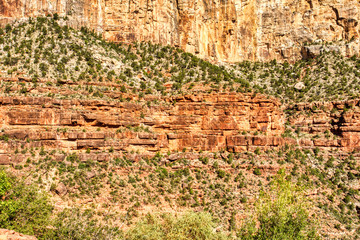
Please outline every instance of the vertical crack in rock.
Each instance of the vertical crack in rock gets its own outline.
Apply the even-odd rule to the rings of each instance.
[[[313,9],[314,8],[312,0],[307,0],[308,4],[309,4],[311,9]]]
[[[279,60],[294,61],[301,58],[301,46],[303,42],[352,40],[359,38],[359,21],[360,3],[354,0],[302,1],[279,0],[275,1],[239,0],[152,0],[135,1],[105,0],[49,0],[45,1],[31,0],[0,0],[0,22],[3,26],[17,18],[42,15],[56,12],[61,16],[69,14],[68,24],[73,27],[87,26],[100,32],[104,33],[105,38],[111,41],[149,41],[177,46],[188,52],[195,53],[200,57],[217,61],[237,62],[243,60],[252,60],[267,61],[273,59]],[[358,54],[359,44],[353,41],[351,46],[341,52],[351,55]]]
[[[334,12],[336,16],[336,24],[341,27],[343,28],[343,39],[348,41],[355,37],[355,36],[351,34],[351,30],[358,26],[358,21],[354,19],[350,18],[341,17],[339,13],[339,10],[333,6],[330,6]],[[355,32],[357,32],[356,29]]]
[[[344,27],[340,24],[339,23],[340,17],[339,16],[339,12],[335,7],[331,6],[330,5],[331,8],[334,12],[336,16],[336,22],[339,26]]]

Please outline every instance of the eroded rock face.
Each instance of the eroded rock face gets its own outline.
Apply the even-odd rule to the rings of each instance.
[[[192,150],[217,151],[224,150],[241,151],[251,145],[262,146],[273,146],[273,136],[279,136],[284,130],[284,115],[280,110],[280,105],[276,100],[268,99],[263,96],[253,96],[249,94],[227,93],[189,95],[160,99],[159,103],[148,106],[143,103],[119,102],[110,102],[94,100],[60,100],[48,98],[18,97],[0,97],[0,126],[5,130],[2,134],[11,140],[0,142],[0,148],[10,150],[0,155],[0,164],[6,164],[15,163],[27,158],[26,154],[11,154],[12,150],[18,148],[18,144],[23,144],[23,147],[34,148],[42,147],[70,151],[93,149],[99,150],[111,148],[117,151],[166,152],[171,151]],[[246,142],[238,142],[232,138],[243,132],[260,133],[266,133],[262,140],[249,136]],[[89,157],[98,161],[107,161],[107,155],[98,154],[93,156],[88,155],[80,156],[81,160],[85,160]],[[63,160],[59,155],[59,161]]]
[[[56,188],[55,187],[55,191],[59,196],[63,196],[66,195],[67,191],[67,189],[65,185],[63,184],[65,183],[60,182]]]
[[[147,41],[178,46],[187,51],[197,54],[201,57],[221,61],[260,60],[265,61],[273,59],[293,61],[302,57],[302,47],[304,43],[339,41],[353,41],[347,44],[341,44],[338,48],[343,55],[351,55],[359,52],[359,14],[360,2],[353,0],[327,0],[323,1],[315,0],[210,0],[199,1],[191,0],[157,0],[153,1],[137,0],[126,1],[114,0],[63,0],[59,1],[51,0],[0,0],[0,16],[3,24],[17,18],[41,15],[57,12],[62,15],[69,15],[69,24],[76,27],[84,25],[93,28],[102,33],[108,40],[129,42],[136,41]]]
[[[289,121],[293,126],[306,133],[315,136],[311,141],[304,141],[301,143],[305,146],[323,147],[332,148],[340,148],[344,151],[358,151],[360,148],[360,102],[357,98],[356,100],[342,101],[323,103],[301,104],[295,105],[295,108],[298,114],[290,117]],[[332,137],[328,134],[324,137],[318,137],[322,133],[333,133]]]
[[[281,106],[277,100],[261,95],[246,93],[214,93],[197,92],[189,95],[165,97],[146,95],[144,99],[131,101],[109,101],[92,99],[56,99],[49,97],[0,96],[0,164],[17,164],[31,157],[31,153],[26,150],[43,148],[47,151],[60,150],[53,153],[52,158],[56,161],[64,161],[66,153],[77,152],[80,161],[94,160],[102,162],[126,153],[129,160],[137,161],[140,154],[152,156],[159,152],[163,153],[208,151],[213,152],[223,151],[238,152],[262,150],[282,147],[286,145],[308,148],[319,148],[330,150],[351,151],[360,149],[360,100],[354,100],[324,103],[298,104],[291,107]],[[176,159],[178,155],[170,155],[169,159]],[[131,99],[131,94],[121,99]],[[286,132],[292,128],[291,134]],[[285,112],[292,113],[289,117]]]

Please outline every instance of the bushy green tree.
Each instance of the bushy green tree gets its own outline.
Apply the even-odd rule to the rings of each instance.
[[[314,221],[312,221],[309,214],[310,204],[304,194],[304,189],[287,180],[284,170],[280,170],[274,181],[271,184],[271,188],[267,191],[262,191],[256,204],[256,217],[246,222],[242,227],[239,233],[239,238],[244,239],[274,240],[283,239],[319,239],[319,238],[316,232]]]
[[[4,228],[17,231],[21,233],[32,235],[41,235],[46,232],[50,217],[53,208],[49,200],[47,195],[43,193],[33,185],[25,184],[23,180],[12,176],[3,170],[0,170],[0,228]]]

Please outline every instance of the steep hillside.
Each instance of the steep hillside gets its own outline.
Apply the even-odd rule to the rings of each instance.
[[[254,62],[243,62],[233,65],[236,74],[239,78],[249,82],[249,85],[258,92],[274,96],[282,100],[283,104],[290,104],[298,102],[322,102],[336,100],[345,100],[359,98],[360,61],[358,57],[354,55],[350,58],[346,58],[334,52],[325,52],[320,55],[306,60],[302,60],[298,61],[293,64],[283,63],[283,64],[272,61],[268,63]]]
[[[333,53],[327,53],[316,58],[291,64],[273,61],[269,63],[245,62],[229,65],[217,66],[176,48],[145,43],[123,44],[109,43],[85,28],[75,30],[65,25],[66,19],[55,17],[30,19],[2,29],[0,39],[1,76],[0,113],[0,164],[4,166],[5,172],[0,169],[0,196],[4,214],[0,215],[1,226],[46,239],[70,239],[70,231],[77,240],[82,233],[92,239],[134,239],[126,235],[139,233],[146,228],[142,224],[151,224],[148,230],[161,228],[158,220],[147,213],[169,213],[180,218],[160,220],[174,227],[182,221],[181,214],[190,210],[211,213],[221,234],[211,239],[239,239],[244,234],[242,226],[258,214],[257,209],[281,175],[286,181],[287,186],[297,186],[295,193],[305,198],[306,211],[302,213],[306,223],[316,222],[316,233],[324,239],[359,239],[360,141],[360,102],[357,95],[358,57],[345,58]],[[15,205],[13,212],[5,205],[34,199],[39,193],[50,194],[50,201],[40,196],[34,200],[42,204],[49,219],[44,216],[28,225],[23,204]],[[11,225],[17,217],[9,217],[19,208],[22,212],[16,225]],[[184,215],[212,221],[209,215],[190,215]],[[302,203],[299,198],[290,197],[290,204]],[[209,223],[210,229],[210,233],[216,233],[214,225]],[[8,190],[10,183],[16,186],[13,190]],[[16,179],[24,180],[16,185]],[[19,194],[23,188],[27,194]]]
[[[115,87],[123,93],[127,92],[138,93],[140,97],[144,94],[153,94],[172,95],[177,92],[196,91],[227,91],[248,92],[253,91],[275,96],[284,103],[324,101],[355,99],[358,95],[359,59],[355,56],[347,58],[333,52],[326,52],[313,59],[298,61],[294,64],[271,62],[267,63],[255,62],[243,62],[229,66],[225,65],[220,67],[200,59],[193,55],[168,46],[164,47],[147,43],[136,43],[132,45],[115,44],[106,42],[99,36],[83,27],[81,31],[66,27],[64,19],[52,18],[40,18],[32,19],[28,22],[19,23],[13,27],[9,25],[2,31],[0,40],[1,44],[2,72],[2,77],[22,77],[26,79],[31,79],[34,83],[40,80],[50,86],[55,83],[59,85],[65,81],[76,87],[87,91],[93,94],[80,94],[76,97],[83,97],[104,95],[95,89],[98,82],[104,82],[108,86]],[[3,84],[4,92],[11,92],[13,87]],[[20,91],[26,92],[28,88],[19,86]]]
[[[124,45],[105,42],[102,38],[84,28],[80,32],[64,25],[64,19],[52,18],[40,18],[32,19],[28,22],[18,23],[15,28],[7,24],[0,40],[2,45],[1,50],[3,76],[22,76],[26,78],[31,78],[34,83],[39,79],[58,80],[60,84],[65,81],[71,81],[75,86],[81,82],[106,82],[124,85],[119,90],[123,92],[131,91],[135,93],[155,94],[158,92],[167,95],[166,86],[171,89],[167,92],[180,91],[185,84],[190,90],[196,83],[215,84],[211,86],[219,89],[219,84],[231,81],[236,78],[222,67],[218,67],[181,50],[169,46],[163,47],[146,43],[140,43],[132,45]],[[247,82],[239,82],[240,90],[247,91]]]

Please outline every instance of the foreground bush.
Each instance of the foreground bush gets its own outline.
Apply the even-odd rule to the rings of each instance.
[[[40,191],[33,185],[28,185],[5,172],[4,170],[0,170],[0,228],[4,228],[17,231],[18,232],[30,235],[43,235],[46,231],[53,208],[49,201],[48,196]]]
[[[0,169],[0,228],[10,229],[24,234],[33,235],[41,239],[70,239],[74,240],[99,239],[116,239],[119,235],[119,231],[115,228],[110,227],[93,219],[93,215],[91,211],[81,211],[78,209],[66,209],[50,219],[53,214],[53,206],[49,200],[48,196],[40,191],[35,185],[30,185],[26,184],[20,179],[13,176]]]
[[[231,239],[224,234],[216,231],[217,227],[209,213],[201,212],[203,213],[196,213],[190,212],[177,217],[175,217],[169,214],[157,215],[148,215],[127,232],[125,238],[127,240],[166,240],[170,239],[175,240],[212,240]]]
[[[313,220],[312,222],[309,215],[309,203],[305,197],[302,189],[286,179],[285,172],[281,170],[276,179],[272,182],[272,186],[270,190],[265,192],[261,192],[259,199],[256,206],[256,218],[249,221],[243,226],[239,234],[240,239],[257,239],[261,240],[280,239],[319,239],[316,233]]]
[[[100,239],[104,240],[109,239],[118,239],[120,235],[118,228],[112,227],[111,223],[100,222],[100,221],[94,218],[93,211],[89,210],[83,211],[76,208],[72,208],[70,209],[66,209],[57,215],[53,222],[53,229],[46,234],[43,238],[46,239],[78,240],[85,240]]]

